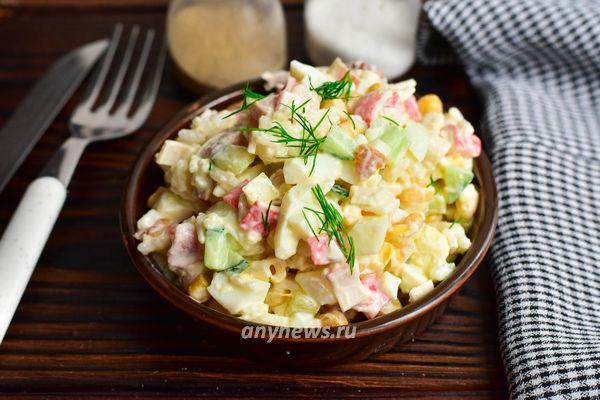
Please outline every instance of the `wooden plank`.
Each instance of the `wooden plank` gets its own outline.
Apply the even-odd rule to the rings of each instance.
[[[170,0],[66,0],[55,0],[51,1],[43,0],[0,0],[0,9],[20,11],[46,11],[48,10],[60,12],[69,10],[74,11],[105,11],[109,10],[126,11],[132,10],[141,11],[149,11],[166,10]],[[304,0],[280,0],[284,6],[299,6],[303,4]]]
[[[257,364],[230,349],[209,330],[173,309],[146,285],[131,265],[120,240],[117,212],[124,180],[140,148],[180,109],[197,97],[178,87],[168,65],[156,106],[148,122],[136,135],[117,141],[96,144],[87,150],[69,188],[69,197],[0,350],[0,398],[5,399],[47,398],[100,399],[135,397],[148,399],[221,396],[228,398],[334,397],[339,398],[502,398],[507,395],[498,349],[493,291],[487,267],[483,265],[437,323],[412,342],[394,347],[391,351],[359,363],[324,369],[300,370]],[[45,67],[61,54],[85,42],[108,35],[116,22],[163,29],[165,0],[100,0],[80,1],[0,0],[0,9],[11,12],[0,21],[0,125],[4,122]],[[4,226],[25,188],[66,135],[66,121],[78,98],[74,97],[55,121],[4,192],[0,193],[0,229]],[[475,124],[480,116],[479,104],[464,74],[458,68],[416,66],[408,75],[418,79],[420,93],[438,92],[447,104],[460,107]],[[303,46],[302,8],[293,6],[286,11],[290,57],[308,61]]]

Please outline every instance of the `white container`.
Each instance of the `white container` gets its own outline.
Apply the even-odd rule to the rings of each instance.
[[[191,86],[197,85],[201,87],[222,87],[238,82],[258,77],[266,70],[275,70],[282,69],[287,59],[286,26],[282,7],[279,0],[173,0],[170,4],[167,17],[167,34],[170,53],[179,72]]]
[[[416,35],[421,4],[421,0],[307,0],[304,15],[307,51],[313,63],[317,65],[328,65],[338,56],[347,62],[361,60],[375,65],[382,69],[388,78],[396,78],[406,72],[415,61]]]

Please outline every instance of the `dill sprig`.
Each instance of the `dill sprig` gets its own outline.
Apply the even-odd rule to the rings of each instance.
[[[269,221],[269,215],[272,204],[272,199],[269,203],[265,213],[264,214],[261,210],[261,218],[263,226],[265,233],[269,233],[270,228]]]
[[[434,189],[434,193],[437,194],[438,192],[438,188],[436,185],[436,181],[434,180],[432,175],[430,173],[429,178],[429,182],[427,186],[426,184],[426,188],[432,187]]]
[[[337,184],[334,184],[332,188],[332,192],[333,192],[339,196],[342,197],[349,197],[349,190],[342,186]]]
[[[305,113],[306,111],[305,107],[307,103],[311,101],[311,99],[309,98],[298,106],[296,106],[294,101],[293,100],[291,106],[287,106],[286,104],[281,104],[284,106],[290,109],[291,113],[290,122],[292,123],[296,121],[295,116],[296,114],[300,115],[299,114],[298,110],[302,110],[302,113]]]
[[[347,111],[344,111],[344,113],[348,118],[351,121],[353,129],[355,130],[356,128],[355,122],[353,118],[351,116]]]
[[[400,126],[400,124],[395,120],[391,118],[386,116],[382,116],[383,118],[387,120],[393,124],[397,126]]]
[[[314,236],[318,237],[317,233],[310,224],[304,210],[310,211],[319,219],[321,226],[318,233],[325,232],[328,234],[330,242],[335,237],[342,252],[346,259],[346,261],[349,265],[351,274],[352,274],[355,261],[355,247],[353,238],[348,233],[343,223],[343,218],[339,211],[328,201],[319,184],[312,188],[312,192],[319,204],[321,211],[308,207],[304,207],[303,212],[304,217]]]
[[[318,122],[314,125],[303,115],[305,111],[305,105],[311,100],[309,99],[298,106],[292,101],[291,106],[283,105],[291,110],[291,122],[297,122],[302,128],[302,138],[297,138],[286,132],[287,136],[282,136],[274,142],[285,143],[286,146],[299,148],[299,157],[303,158],[305,165],[310,157],[312,157],[312,163],[309,176],[313,173],[316,163],[316,157],[323,142],[325,141],[326,137],[319,138],[316,134],[317,130],[328,116],[330,109],[327,109]]]
[[[333,99],[337,99],[343,97],[347,103],[349,98],[352,84],[352,80],[350,78],[350,71],[347,71],[342,78],[336,81],[330,81],[326,82],[315,88],[310,82],[310,89],[314,91],[321,96],[322,100]]]
[[[305,105],[309,100],[296,107],[293,102],[291,106],[283,105],[290,108],[292,122],[295,121],[302,127],[302,137],[296,137],[289,133],[283,125],[278,121],[273,121],[273,126],[270,128],[239,128],[240,131],[257,131],[270,133],[274,138],[273,143],[281,143],[291,148],[299,148],[299,156],[283,157],[281,158],[294,158],[298,157],[303,159],[306,166],[310,157],[312,157],[312,163],[309,175],[312,175],[316,164],[316,157],[319,151],[321,144],[325,141],[326,137],[320,138],[316,136],[316,131],[327,116],[329,110],[328,108],[319,121],[313,126],[307,118],[299,112]]]
[[[453,220],[449,227],[448,228],[448,229],[452,229],[453,226],[457,224],[467,223],[466,222],[468,221],[464,221],[459,219],[454,219],[456,220]]]
[[[223,120],[248,109],[258,101],[264,99],[266,96],[256,92],[252,91],[249,86],[249,82],[246,82],[243,91],[243,96],[244,96],[242,105],[238,109],[223,117]],[[254,100],[249,102],[248,99]]]
[[[425,187],[435,187],[435,181],[434,181],[432,176],[430,173],[429,178],[429,184]]]

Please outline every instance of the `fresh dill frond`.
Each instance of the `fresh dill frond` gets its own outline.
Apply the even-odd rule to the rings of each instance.
[[[400,126],[400,124],[395,120],[391,118],[386,116],[381,116],[385,119],[397,126]]]
[[[232,116],[248,109],[258,101],[264,99],[266,96],[256,92],[252,91],[249,86],[249,82],[246,82],[243,91],[243,102],[241,107],[222,118],[224,119],[228,118]],[[249,102],[248,99],[254,100]]]
[[[348,118],[351,121],[353,129],[355,130],[356,129],[356,125],[354,120],[351,116],[347,111],[344,111],[344,113]]]
[[[310,157],[312,157],[312,163],[309,176],[313,173],[316,163],[316,157],[323,142],[325,141],[326,137],[318,138],[316,132],[323,122],[328,116],[330,109],[327,109],[318,122],[314,125],[303,115],[305,106],[310,100],[310,98],[299,106],[296,107],[294,101],[290,106],[283,104],[284,106],[289,108],[291,112],[291,122],[297,122],[302,128],[302,138],[296,138],[290,135],[294,139],[285,144],[289,147],[298,147],[300,150],[298,158],[299,157],[303,158],[305,164],[307,164]],[[298,110],[303,110],[302,113]]]
[[[269,220],[269,215],[272,204],[273,201],[271,200],[268,205],[266,212],[267,213],[262,213],[262,210],[261,213],[261,217],[263,226],[265,233],[269,234],[268,233],[270,229]]]
[[[429,182],[427,186],[425,187],[431,187],[435,188],[435,181],[430,173],[429,178]]]
[[[451,229],[454,225],[458,224],[462,224],[462,223],[467,221],[463,221],[459,219],[455,219],[455,221],[454,219],[448,228],[449,229]]]
[[[431,174],[429,176],[429,182],[426,188],[432,187],[437,195],[438,192],[438,188],[436,187],[436,183]]]
[[[304,114],[305,112],[305,107],[307,103],[311,101],[311,99],[310,98],[305,101],[299,106],[295,106],[295,102],[293,100],[291,106],[287,106],[291,111],[290,123],[294,123],[295,122],[295,118],[294,117],[300,108]],[[286,106],[285,104],[283,105]]]
[[[343,198],[349,197],[349,190],[340,185],[336,184],[334,184],[331,190],[336,194],[341,197],[345,197]]]
[[[299,152],[298,156],[282,157],[283,158],[303,158],[305,166],[312,156],[312,163],[309,176],[312,174],[316,165],[316,157],[323,142],[325,141],[326,137],[318,138],[316,132],[329,113],[330,109],[327,109],[318,122],[314,125],[303,115],[304,111],[300,112],[310,100],[309,99],[298,106],[297,107],[293,101],[291,105],[281,104],[290,109],[291,113],[290,122],[296,122],[302,127],[302,137],[297,137],[289,133],[287,129],[278,121],[273,121],[273,125],[269,128],[238,128],[238,131],[253,131],[269,133],[276,138],[271,142],[277,143],[281,143],[290,148],[298,148]]]
[[[321,212],[308,207],[304,207],[303,214],[313,234],[317,237],[316,233],[310,224],[304,210],[314,213],[319,219],[322,225],[319,230],[319,233],[324,232],[328,234],[330,242],[335,238],[350,268],[352,274],[355,261],[355,246],[353,238],[349,235],[343,223],[343,217],[337,209],[328,201],[321,188],[318,184],[312,188],[312,192],[320,206]]]
[[[347,102],[349,98],[352,84],[352,80],[350,78],[350,71],[347,71],[342,78],[336,81],[331,81],[325,82],[319,86],[315,88],[310,81],[310,89],[320,95],[323,100],[336,99],[344,97],[345,101]]]
[[[314,237],[318,237],[318,236],[313,227],[308,219],[307,214],[306,216],[305,210],[308,210],[314,213],[316,213],[320,220],[320,217],[318,213],[314,210],[307,207],[304,207],[304,208],[302,211],[304,219],[312,233]]]

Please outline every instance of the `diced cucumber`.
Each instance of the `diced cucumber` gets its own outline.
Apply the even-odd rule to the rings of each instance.
[[[464,189],[470,184],[474,177],[472,171],[464,169],[449,166],[444,169],[444,193],[447,203],[450,204],[454,203],[458,198]]]
[[[248,168],[253,162],[255,158],[255,154],[250,154],[245,147],[236,145],[229,144],[221,147],[213,157],[212,160],[218,168],[229,171],[235,174],[240,174]]]
[[[402,128],[395,125],[387,125],[379,139],[387,145],[389,149],[388,157],[391,163],[396,163],[404,155],[410,144],[409,138],[406,132],[406,128]]]
[[[226,232],[224,228],[218,228],[216,229],[207,229],[206,232],[204,262],[207,268],[219,271],[225,270],[231,273],[237,273],[243,271],[250,264],[241,256],[237,252],[233,251],[229,243]]]
[[[236,255],[239,259],[237,263],[230,267],[224,270],[226,272],[231,274],[235,273],[239,273],[243,271],[249,266],[249,262],[234,252],[230,252],[230,256],[232,254]]]
[[[207,267],[214,270],[222,270],[228,268],[229,254],[230,249],[225,231],[222,227],[217,229],[207,229],[205,243],[204,262]]]
[[[341,128],[334,126],[328,134],[325,140],[321,146],[321,150],[343,160],[354,160],[354,152],[357,146],[353,138],[344,132]]]
[[[406,124],[406,135],[408,136],[409,142],[408,149],[418,161],[422,161],[425,157],[427,153],[429,147],[430,139],[430,134],[428,130],[422,125],[411,121]]]

